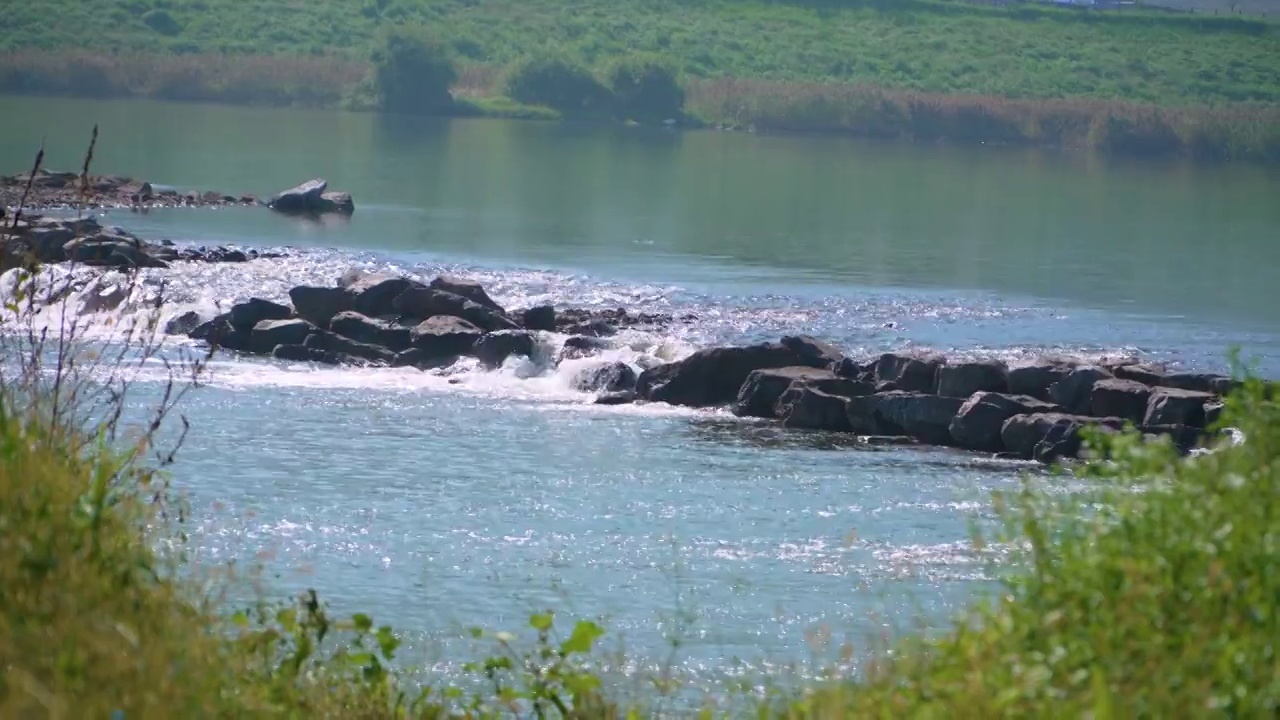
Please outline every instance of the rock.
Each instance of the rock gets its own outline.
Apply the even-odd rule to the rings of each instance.
[[[309,286],[296,286],[289,291],[289,296],[298,316],[321,327],[328,326],[331,320],[339,313],[355,309],[355,294],[347,289]]]
[[[292,308],[272,301],[254,297],[245,302],[234,305],[228,315],[228,320],[232,326],[238,329],[251,329],[256,327],[258,323],[264,320],[283,320],[291,318],[294,314]]]
[[[1039,462],[1048,464],[1063,458],[1073,458],[1078,457],[1082,443],[1080,431],[1082,426],[1078,420],[1064,418],[1055,422],[1048,427],[1045,436],[1034,446],[1031,457]]]
[[[1089,426],[1100,426],[1114,430],[1119,430],[1122,422],[1117,418],[1092,418],[1061,413],[1034,413],[1016,415],[1005,421],[1001,433],[1002,442],[1007,451],[1015,457],[1026,459],[1034,459],[1038,444],[1049,435],[1050,428],[1057,423],[1073,423],[1081,428]]]
[[[1176,448],[1185,453],[1199,446],[1204,436],[1203,428],[1174,424],[1176,425],[1145,425],[1140,429],[1146,435],[1152,435],[1157,437],[1168,436]]]
[[[617,334],[617,328],[604,319],[593,319],[561,327],[562,332],[589,337],[610,337]]]
[[[1010,369],[1007,374],[1009,393],[1017,395],[1028,395],[1041,400],[1050,400],[1049,388],[1054,384],[1064,379],[1071,373],[1073,366],[1064,362],[1053,360],[1043,360],[1035,364]]]
[[[624,391],[602,393],[596,397],[594,404],[603,405],[621,405],[634,403],[638,398],[635,392],[630,390]]]
[[[596,337],[580,336],[573,336],[566,339],[560,351],[560,360],[581,358],[593,355],[611,346],[609,342]]]
[[[1118,417],[1139,425],[1144,419],[1152,389],[1147,385],[1137,380],[1114,378],[1100,379],[1094,384],[1090,399],[1089,414],[1101,417]]]
[[[1143,422],[1143,426],[1170,425],[1181,425],[1199,428],[1203,428],[1206,423],[1205,404],[1216,401],[1217,397],[1212,393],[1169,387],[1160,387],[1153,390],[1149,398]]]
[[[877,383],[892,382],[897,389],[925,393],[934,393],[937,388],[937,374],[940,367],[946,364],[946,359],[940,355],[929,353],[885,353],[876,361],[875,376]]]
[[[118,284],[106,282],[100,277],[81,293],[82,302],[79,310],[80,314],[94,313],[114,310],[125,300],[128,294],[125,288]]]
[[[1205,427],[1210,428],[1215,427],[1219,422],[1226,404],[1221,401],[1214,401],[1205,404]]]
[[[501,313],[462,296],[439,289],[419,286],[407,289],[392,302],[392,306],[396,311],[415,318],[427,319],[436,316],[451,316],[461,318],[485,331],[494,331],[508,329],[518,329],[514,322]]]
[[[852,430],[849,420],[847,407],[849,399],[801,385],[796,385],[785,393],[777,404],[786,410],[783,420],[784,426],[791,428],[848,432]]]
[[[807,335],[781,337],[781,344],[795,353],[803,359],[805,365],[830,368],[840,363],[844,358],[843,352],[831,345]]]
[[[737,416],[773,418],[778,416],[775,408],[779,399],[796,380],[825,378],[836,379],[836,375],[830,370],[805,366],[760,369],[750,372],[740,388],[732,411]]]
[[[1055,412],[1062,412],[1061,407],[1026,395],[1014,395],[991,392],[976,392],[960,406],[949,425],[952,444],[965,449],[989,452],[998,452],[1004,449],[1001,433],[1005,422],[1014,415]]]
[[[1110,372],[1100,366],[1081,366],[1073,370],[1066,376],[1049,387],[1049,399],[1061,406],[1070,414],[1089,414],[1092,388],[1096,381],[1113,377]]]
[[[383,320],[371,318],[355,311],[344,311],[334,316],[329,323],[328,329],[337,334],[359,342],[384,347],[394,352],[399,352],[409,348],[412,340],[410,329],[391,325]]]
[[[1159,385],[1164,373],[1163,369],[1154,365],[1143,363],[1134,363],[1117,366],[1113,370],[1114,376],[1119,379],[1135,381],[1151,386]]]
[[[881,394],[876,394],[849,398],[846,404],[846,413],[851,431],[862,435],[875,436],[890,436],[901,431],[882,419],[878,411]]]
[[[461,318],[442,315],[438,315],[427,319],[412,329],[411,334],[412,346],[423,351],[433,358],[438,358],[471,354],[476,343],[484,333],[476,326]]]
[[[303,345],[308,336],[317,330],[315,326],[303,319],[269,319],[261,321],[254,325],[249,338],[249,344],[245,349],[250,352],[261,354],[270,354],[277,345]]]
[[[26,233],[23,238],[34,253],[37,260],[44,263],[56,263],[67,259],[64,247],[77,236],[72,230],[61,227],[50,227],[46,228],[33,228]]]
[[[411,348],[397,354],[391,364],[396,367],[414,367],[420,370],[426,371],[450,366],[459,360],[458,355],[445,355],[439,356],[418,348]]]
[[[393,364],[397,355],[393,352],[377,345],[359,342],[330,331],[316,330],[305,339],[304,346],[327,353],[332,353],[348,357],[354,360],[361,360],[373,363],[389,365]]]
[[[339,364],[338,356],[320,349],[298,344],[282,344],[274,347],[270,352],[273,358],[281,360],[303,362],[314,362],[326,364]]]
[[[876,362],[862,363],[846,357],[844,358],[832,368],[837,376],[861,381],[874,383],[875,379],[874,375],[875,371]]]
[[[501,315],[506,315],[505,310],[489,297],[480,283],[462,278],[442,275],[435,278],[429,283],[428,287],[457,295],[472,301]]]
[[[696,352],[681,361],[646,370],[637,381],[637,392],[643,399],[697,407],[726,405],[734,401],[747,376],[755,370],[808,364],[792,350],[780,344],[768,343],[742,347],[709,348]]]
[[[351,269],[339,278],[338,287],[355,295],[353,309],[367,316],[374,317],[392,314],[400,311],[395,302],[401,295],[412,289],[421,289],[425,286],[411,279],[383,273],[372,273],[359,269]]]
[[[326,193],[327,183],[324,179],[313,179],[276,195],[267,202],[267,206],[273,210],[287,214],[316,214],[330,212],[349,214],[355,209],[349,193]]]
[[[212,346],[219,346],[224,337],[240,332],[229,323],[229,313],[224,313],[193,328],[187,335],[193,339],[205,340]]]
[[[188,335],[206,321],[197,311],[188,311],[171,318],[167,321],[164,328],[164,333],[172,335]]]
[[[633,391],[636,384],[637,376],[634,370],[626,363],[616,361],[603,363],[582,369],[573,378],[571,383],[574,388],[583,392],[595,392],[599,391],[612,392]]]
[[[537,345],[536,338],[526,330],[503,330],[486,334],[476,342],[473,349],[476,356],[484,367],[493,369],[501,366],[509,356],[515,355],[529,357],[533,357]]]
[[[1172,373],[1162,376],[1159,384],[1163,387],[1210,393],[1221,395],[1227,394],[1241,384],[1229,377],[1217,374],[1205,373]]]
[[[974,393],[981,392],[1004,393],[1008,391],[1007,365],[997,359],[940,366],[938,370],[938,385],[937,392],[940,396],[963,398],[970,398]]]
[[[934,445],[951,445],[950,427],[952,420],[965,401],[957,398],[947,398],[929,394],[903,391],[894,391],[873,396],[878,398],[876,412],[881,422],[897,431],[882,434],[895,434],[906,435]]]
[[[543,305],[524,310],[520,315],[520,324],[528,330],[552,332],[556,331],[556,312],[554,307],[550,305]]]

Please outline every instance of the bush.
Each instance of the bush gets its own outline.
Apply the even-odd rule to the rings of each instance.
[[[375,77],[375,92],[384,111],[412,114],[435,114],[449,112],[454,104],[450,89],[457,78],[457,73],[446,47],[420,29],[395,28],[382,34],[372,55]]]
[[[611,117],[613,105],[612,93],[597,80],[587,69],[562,59],[537,59],[523,63],[508,77],[507,88],[510,97],[523,104],[548,107],[559,112],[566,118],[587,119],[600,119]]]
[[[610,74],[610,85],[615,98],[616,110],[620,119],[626,120],[659,122],[669,119],[677,119],[682,116],[685,99],[685,90],[672,67],[662,62],[651,60],[629,60],[616,64]]]
[[[175,20],[167,10],[161,9],[157,9],[149,11],[142,15],[142,19],[143,23],[153,30],[163,35],[170,36],[174,36],[180,34],[182,30],[182,25]]]

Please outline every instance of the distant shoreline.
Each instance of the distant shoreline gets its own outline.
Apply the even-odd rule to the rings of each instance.
[[[928,143],[984,144],[1081,150],[1112,156],[1280,163],[1280,108],[1255,105],[1173,107],[1105,99],[1016,99],[974,94],[939,94],[852,84],[790,82],[721,78],[689,80],[682,129],[709,128],[779,134],[835,135]],[[376,102],[361,91],[370,66],[365,62],[332,57],[197,55],[119,55],[27,51],[0,53],[0,94],[202,102],[234,106],[289,107],[379,112]],[[555,110],[521,104],[502,96],[497,68],[464,67],[454,88],[455,110],[442,116],[556,121],[561,117]]]

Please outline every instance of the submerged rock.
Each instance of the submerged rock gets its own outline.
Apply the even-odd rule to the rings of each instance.
[[[602,363],[582,369],[571,379],[571,385],[576,389],[583,392],[594,392],[601,391],[612,393],[634,390],[638,376],[633,369],[625,363],[618,361]]]

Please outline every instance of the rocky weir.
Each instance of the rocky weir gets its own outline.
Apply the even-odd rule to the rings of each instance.
[[[1092,365],[1072,358],[1048,357],[1014,368],[998,360],[956,361],[930,352],[892,352],[865,358],[850,357],[832,345],[806,335],[792,335],[775,342],[701,349],[675,362],[655,361],[645,368],[603,359],[576,374],[573,384],[601,404],[660,403],[699,408],[729,408],[735,415],[766,420],[797,430],[853,434],[873,442],[912,442],[1048,463],[1079,456],[1085,427],[1116,433],[1131,424],[1149,438],[1167,436],[1184,452],[1205,445],[1233,379],[1217,374],[1170,372],[1160,366],[1131,359]],[[592,357],[611,347],[611,337],[626,327],[656,328],[696,318],[541,306],[509,311],[494,301],[478,282],[444,275],[429,281],[352,269],[340,277],[335,286],[296,286],[289,291],[289,305],[255,297],[210,320],[191,315],[175,318],[169,329],[226,350],[300,362],[440,369],[469,356],[493,370],[515,355],[552,367],[567,358]],[[556,352],[547,341],[550,333],[570,336]]]

